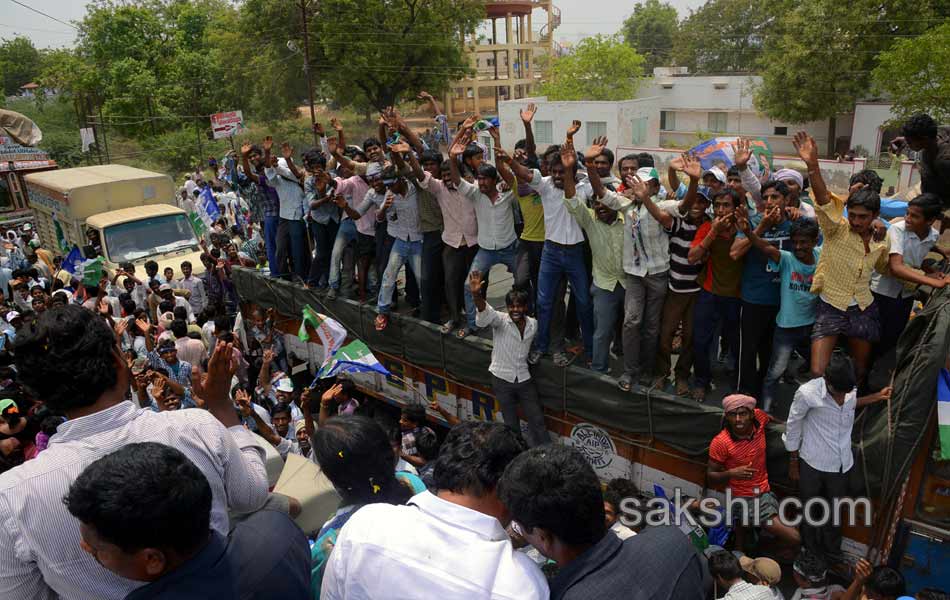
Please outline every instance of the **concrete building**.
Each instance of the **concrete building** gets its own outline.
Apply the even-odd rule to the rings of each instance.
[[[478,111],[487,114],[497,114],[499,101],[523,98],[532,95],[540,78],[539,58],[553,51],[553,32],[560,23],[560,12],[551,0],[484,0],[486,20],[476,34],[467,40],[471,65],[476,75],[452,84],[442,99],[445,113],[451,117]]]

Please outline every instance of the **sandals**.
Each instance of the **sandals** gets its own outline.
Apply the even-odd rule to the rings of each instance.
[[[467,326],[463,326],[463,327],[459,329],[456,333],[457,339],[463,339],[475,333],[475,330]]]
[[[554,364],[559,367],[567,367],[572,361],[575,356],[567,352],[558,352],[553,355],[552,359]]]
[[[389,319],[388,315],[382,314],[378,314],[375,320],[374,324],[376,331],[383,331],[387,328]]]
[[[440,328],[440,333],[444,335],[450,334],[455,328],[457,324],[455,320],[450,320],[443,324]]]
[[[625,373],[619,378],[617,383],[620,390],[627,392],[631,391],[632,383],[632,375]]]

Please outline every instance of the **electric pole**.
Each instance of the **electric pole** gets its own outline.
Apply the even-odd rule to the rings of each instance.
[[[315,147],[320,147],[320,141],[317,133],[315,130],[316,121],[315,114],[313,88],[312,76],[310,66],[309,40],[307,6],[307,0],[300,0],[300,4],[302,20],[304,53],[304,70],[307,78],[309,102],[309,106]]]

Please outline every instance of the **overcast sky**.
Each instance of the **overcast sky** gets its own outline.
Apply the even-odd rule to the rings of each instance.
[[[632,11],[633,2],[626,0],[555,0],[555,5],[561,9],[562,24],[556,31],[556,39],[574,44],[585,36],[601,33],[612,34],[618,31],[622,22]],[[8,0],[0,0],[0,37],[9,38],[19,33],[32,39],[36,47],[54,47],[71,46],[75,39],[75,32],[68,26],[29,10]],[[80,20],[85,12],[86,0],[21,0],[21,2],[68,23],[73,20]],[[704,0],[669,0],[678,10],[681,18],[685,17],[689,11],[701,5]]]

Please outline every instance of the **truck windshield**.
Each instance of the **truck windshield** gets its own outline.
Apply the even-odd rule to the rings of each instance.
[[[110,261],[115,262],[132,261],[185,248],[198,250],[198,244],[191,222],[184,214],[151,217],[106,227],[104,231],[104,249]]]

